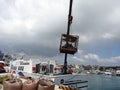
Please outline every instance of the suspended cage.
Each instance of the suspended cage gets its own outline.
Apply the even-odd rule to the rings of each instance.
[[[77,49],[78,45],[79,36],[73,35],[62,34],[61,36],[60,49],[60,53],[76,54],[74,53],[76,53],[78,48]]]

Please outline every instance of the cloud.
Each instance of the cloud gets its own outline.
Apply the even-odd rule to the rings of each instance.
[[[87,59],[93,59],[98,60],[100,58],[95,54],[87,54],[89,55],[85,55],[84,58]]]
[[[74,60],[75,65],[76,64],[80,64],[90,65],[94,65],[107,66],[119,66],[120,60],[120,56],[118,56],[107,58],[102,58],[98,55],[93,53],[86,53],[88,54],[83,54],[72,57],[72,61],[73,59],[72,64]],[[76,63],[76,62],[77,62],[78,63]]]
[[[102,37],[105,39],[113,39],[114,37],[115,36],[109,33],[105,33]]]
[[[55,57],[58,61],[62,59],[64,62],[64,54],[60,54],[59,51],[59,46],[60,42],[61,34],[66,33],[67,27],[67,22],[69,7],[69,0],[35,0],[37,1],[29,0],[10,0],[12,1],[1,0],[0,3],[0,49],[4,52],[8,52],[14,54],[14,53],[18,53],[18,54],[22,51],[24,51],[25,55],[31,56],[41,56],[50,58],[51,57]],[[73,10],[72,8],[73,22],[71,28],[70,34],[74,34],[79,35],[79,47],[78,45],[79,52],[73,56],[69,55],[69,61],[72,63],[76,63],[80,61],[81,63],[86,64],[96,64],[104,62],[103,65],[106,61],[106,64],[112,64],[111,61],[117,61],[114,63],[119,63],[119,59],[115,59],[120,55],[119,49],[120,43],[119,44],[120,39],[119,35],[120,31],[120,27],[119,23],[120,23],[119,13],[120,9],[119,0],[114,1],[112,0],[91,0],[89,3],[89,0],[77,0],[73,1]]]
[[[80,35],[80,39],[79,42],[82,43],[88,43],[90,40],[90,38],[84,35]]]
[[[1,5],[4,9],[1,10],[2,16],[0,16],[0,25],[1,31],[0,36],[0,40],[2,43],[11,44],[13,44],[9,46],[13,46],[12,50],[13,49],[15,49],[14,47],[18,47],[20,43],[20,46],[24,48],[24,44],[27,44],[33,47],[33,43],[40,47],[35,47],[38,48],[43,46],[48,47],[55,47],[56,49],[56,38],[58,43],[58,36],[60,36],[60,34],[56,36],[55,34],[57,33],[58,34],[62,29],[62,31],[64,30],[61,25],[61,24],[57,23],[62,21],[61,17],[62,18],[63,18],[67,17],[65,15],[67,12],[66,8],[67,9],[66,5],[69,5],[65,2],[57,1],[44,1],[44,0],[39,2],[39,0],[35,2],[33,2],[33,0],[25,0],[18,1],[16,0],[12,2],[14,3],[8,2],[4,2],[6,1],[1,2],[4,6]],[[53,42],[50,41],[52,40]],[[3,40],[4,38],[4,42]]]

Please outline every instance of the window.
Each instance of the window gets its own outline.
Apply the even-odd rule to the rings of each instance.
[[[23,71],[24,70],[24,66],[19,66],[18,69],[19,70]]]
[[[16,70],[17,68],[17,66],[12,66],[12,68],[10,69]]]

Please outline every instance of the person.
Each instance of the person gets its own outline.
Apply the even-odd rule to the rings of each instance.
[[[70,67],[68,71],[70,75],[71,74],[73,73],[73,72],[72,68]]]
[[[3,61],[0,61],[0,73],[5,73],[6,72],[4,68],[5,64]]]
[[[61,69],[61,74],[63,74],[64,69],[63,71],[64,67],[64,65],[61,65],[60,71]]]

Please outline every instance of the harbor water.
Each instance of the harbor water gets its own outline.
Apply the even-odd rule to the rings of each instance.
[[[120,90],[120,77],[118,76],[103,75],[90,74],[91,75],[87,75],[88,81],[88,89],[86,90]]]

